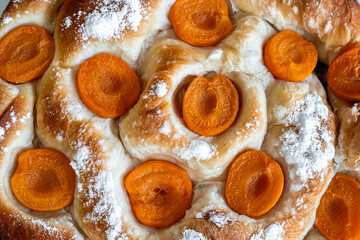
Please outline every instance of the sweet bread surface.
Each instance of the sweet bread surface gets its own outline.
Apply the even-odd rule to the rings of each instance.
[[[177,38],[169,20],[169,11],[175,1],[161,0],[37,0],[11,0],[0,20],[0,38],[19,26],[34,24],[42,27],[54,36],[56,49],[54,60],[44,75],[36,82],[14,85],[0,79],[0,168],[2,179],[0,183],[0,238],[9,239],[207,239],[303,239],[314,223],[316,210],[321,198],[337,169],[356,177],[360,152],[358,141],[360,105],[342,101],[329,92],[329,96],[340,124],[337,145],[335,117],[327,100],[327,93],[314,72],[301,82],[291,82],[275,79],[264,64],[263,49],[266,42],[280,30],[287,29],[295,30],[316,45],[320,60],[328,65],[346,44],[357,41],[356,19],[359,6],[355,1],[341,1],[333,6],[322,1],[291,1],[289,5],[281,1],[252,1],[228,0],[227,4],[233,27],[232,33],[215,46],[203,48],[191,46]],[[143,225],[134,216],[124,182],[125,177],[135,168],[148,160],[163,160],[176,164],[188,172],[193,185],[193,198],[190,207],[183,218],[166,228],[154,228]],[[31,148],[54,148],[66,154],[76,174],[76,186],[73,204],[52,212],[39,212],[28,209],[18,202],[10,189],[10,179],[15,170],[19,154]],[[121,118],[102,118],[93,113],[82,101],[77,90],[76,79],[81,63],[101,53],[106,53],[120,58],[132,68],[140,79],[141,92],[138,102]],[[249,149],[262,150],[279,163],[284,174],[284,188],[280,199],[270,211],[259,217],[252,218],[235,213],[228,205],[224,194],[229,168],[234,159]],[[182,103],[186,89],[196,76],[211,78],[221,74],[231,80],[239,94],[239,111],[232,126],[222,133],[213,137],[200,136],[189,129],[182,118]],[[342,11],[347,25],[341,29],[340,15],[332,16],[330,24],[324,20],[331,12],[338,13]],[[312,230],[307,239],[320,234]]]

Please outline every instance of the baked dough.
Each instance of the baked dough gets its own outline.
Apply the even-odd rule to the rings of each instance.
[[[23,213],[12,220],[17,225],[25,215],[32,218],[19,228],[26,238],[40,239],[45,238],[134,239],[268,239],[302,239],[313,223],[316,207],[324,190],[332,177],[332,161],[334,154],[335,130],[334,117],[326,101],[326,94],[316,75],[312,74],[301,83],[292,83],[274,79],[262,62],[262,48],[265,42],[276,33],[275,29],[259,17],[238,14],[229,6],[234,27],[233,33],[215,47],[201,49],[189,46],[177,39],[171,29],[167,16],[173,1],[163,0],[140,1],[112,0],[97,1],[85,0],[69,1],[61,7],[55,28],[56,54],[52,64],[39,83],[36,108],[36,134],[42,146],[56,148],[68,156],[77,175],[75,198],[70,209],[49,213],[44,217],[18,206],[9,212],[1,212],[1,216],[8,218],[21,208]],[[125,176],[140,163],[153,158],[171,161],[187,170],[194,183],[194,195],[192,206],[181,220],[168,228],[156,229],[143,226],[134,217],[123,182]],[[98,53],[108,53],[120,57],[136,71],[141,80],[143,89],[139,102],[121,119],[105,119],[94,115],[82,102],[78,95],[75,82],[77,72],[82,62]],[[236,155],[250,148],[263,150],[279,162],[284,173],[285,181],[284,192],[275,207],[265,215],[254,219],[233,212],[228,206],[224,198],[224,185],[228,166]],[[209,76],[223,74],[233,81],[241,94],[241,109],[238,118],[229,130],[215,137],[200,137],[188,130],[182,121],[179,105],[184,88],[194,75]],[[4,27],[0,30],[16,28],[18,22],[5,24],[3,20],[16,9],[7,8],[2,19]],[[10,238],[17,236],[17,230],[11,226],[2,234]],[[23,150],[17,148],[15,156],[0,157],[16,165],[16,155]],[[0,168],[8,173],[4,184],[9,194],[10,169]],[[3,83],[11,89],[34,86],[30,84],[15,86]],[[33,137],[31,133],[27,143],[20,143],[20,147],[28,147]],[[25,94],[33,97],[28,108],[31,112],[35,95]],[[27,130],[34,134],[31,118]],[[16,141],[6,137],[11,144],[16,147]],[[80,231],[69,215],[77,221]],[[5,190],[1,187],[0,194],[4,195]],[[38,228],[37,221],[45,225]],[[0,217],[0,224],[7,223]],[[31,1],[24,1],[25,7]]]
[[[10,179],[17,165],[17,158],[20,153],[26,150],[33,148],[40,147],[35,136],[35,114],[34,109],[36,97],[36,82],[19,85],[10,84],[0,79],[0,170],[1,174],[0,187],[0,239],[47,239],[51,238],[64,239],[83,239],[83,238],[67,208],[51,213],[45,213],[35,212],[22,206],[16,199],[10,187]],[[11,30],[21,25],[28,24],[36,24],[46,29],[51,33],[53,32],[56,18],[57,10],[63,1],[35,1],[23,0],[20,4],[19,1],[11,1],[4,12],[0,20],[0,39]]]
[[[319,60],[329,65],[331,62],[347,44],[356,42],[360,40],[360,29],[358,24],[360,20],[360,3],[356,0],[337,0],[335,1],[321,0],[252,0],[234,0],[232,4],[239,9],[248,13],[255,14],[262,17],[271,23],[279,30],[293,30],[314,43],[318,50]]]
[[[235,5],[240,9],[263,17],[274,25],[278,30],[292,29],[314,42],[317,47],[319,58],[323,63],[329,65],[336,56],[349,45],[360,40],[360,31],[359,27],[360,15],[360,5],[359,1],[351,0],[327,1],[320,0],[312,1],[298,0],[300,1],[263,1],[257,0],[253,1],[235,0]],[[343,100],[334,95],[329,89],[328,95],[335,114],[337,118],[337,125],[338,133],[336,151],[334,160],[336,164],[336,171],[346,174],[360,181],[360,104]],[[321,234],[315,229],[310,231],[306,239],[322,239]],[[321,76],[326,83],[326,74]]]

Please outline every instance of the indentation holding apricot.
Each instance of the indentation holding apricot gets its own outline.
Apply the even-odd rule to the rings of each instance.
[[[231,209],[238,213],[251,217],[258,217],[268,212],[278,201],[283,191],[284,181],[283,173],[279,164],[264,152],[255,150],[250,150],[245,152],[235,159],[229,170],[225,191],[225,197],[227,202]]]
[[[224,0],[177,0],[170,10],[170,19],[176,35],[179,39],[191,45],[199,47],[207,47],[216,45],[232,32],[232,23],[228,14],[228,8]]]
[[[123,61],[115,56],[108,54],[99,54],[84,62],[79,69],[77,77],[77,86],[78,92],[82,100],[87,107],[96,114],[102,117],[109,118],[114,118],[122,115],[138,101],[141,88],[139,79],[134,71]]]
[[[28,25],[19,27],[13,30],[0,40],[0,77],[9,82],[14,83],[25,83],[36,79],[42,76],[51,64],[55,53],[55,44],[53,38],[48,34],[46,30],[41,27],[34,25]]]
[[[125,187],[128,193],[132,210],[138,221],[147,226],[161,228],[163,228],[171,225],[183,217],[185,213],[190,207],[193,193],[192,190],[192,183],[186,171],[174,164],[164,161],[148,161],[133,170],[125,179]]]
[[[211,79],[209,79],[202,77],[196,77],[191,83],[187,89],[184,96],[182,106],[183,118],[186,125],[189,129],[198,134],[204,136],[214,136],[224,132],[232,125],[236,118],[239,110],[239,95],[236,88],[228,78],[221,75],[219,75]]]
[[[288,81],[295,82],[301,81],[308,77],[315,68],[317,63],[318,54],[316,48],[312,42],[308,41],[294,31],[286,30],[275,35],[265,44],[264,51],[264,62],[266,66],[275,78]]]
[[[337,173],[332,180],[328,188],[322,197],[316,213],[315,226],[323,236],[330,240],[339,240],[360,239],[360,230],[359,226],[360,218],[360,183],[351,177],[341,173]]]
[[[14,174],[11,179],[11,187],[14,194],[20,203],[33,210],[42,211],[51,211],[60,209],[68,205],[73,201],[75,188],[75,173],[73,169],[70,165],[70,160],[62,153],[54,149],[47,148],[49,149],[37,149],[29,150],[21,154],[18,159],[18,166]]]
[[[351,101],[360,101],[360,43],[355,43],[334,59],[330,65],[327,74],[327,81],[329,88],[335,95],[344,100]]]

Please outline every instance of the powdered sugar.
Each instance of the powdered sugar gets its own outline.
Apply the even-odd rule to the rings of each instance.
[[[71,164],[70,164],[73,168],[75,172],[78,176],[81,176],[80,170],[86,167],[87,166],[82,166],[79,164],[83,163],[89,158],[90,152],[89,148],[85,146],[83,146],[79,148],[73,158],[75,161],[76,162],[71,162]]]
[[[251,127],[257,126],[261,123],[260,122],[257,117],[253,117],[255,118],[250,120],[252,121],[250,121],[245,124],[245,128],[249,129]]]
[[[29,112],[24,115],[18,114],[15,111],[13,106],[11,106],[9,110],[10,111],[9,115],[10,119],[10,121],[5,122],[4,126],[2,127],[0,127],[0,141],[4,140],[4,136],[7,130],[11,129],[10,128],[18,123],[24,124],[26,121],[27,120],[31,118],[31,113]],[[17,130],[15,133],[16,136],[19,136],[19,134]],[[4,148],[2,147],[1,149],[6,152],[6,149],[8,148]]]
[[[116,199],[113,180],[111,171],[105,170],[101,170],[102,161],[93,154],[90,148],[80,142],[73,145],[77,151],[73,158],[77,162],[72,162],[71,164],[79,178],[78,183],[79,181],[78,188],[79,194],[86,198],[86,205],[94,205],[93,210],[84,216],[84,221],[88,221],[94,223],[105,221],[108,226],[106,233],[107,239],[120,239],[125,240],[129,239],[123,231],[122,232],[121,208],[116,206]],[[85,174],[88,178],[86,182],[82,182],[81,178]],[[98,141],[100,145],[101,141]]]
[[[72,23],[71,17],[69,16],[65,18],[64,19],[64,24],[63,22],[62,27],[66,29],[70,27]]]
[[[3,17],[2,25],[4,25],[9,23],[14,20],[12,19],[14,18],[9,17],[5,17],[4,19]]]
[[[56,140],[60,142],[64,141],[63,140],[63,137],[59,134],[57,135],[56,136]]]
[[[197,160],[207,160],[214,156],[216,154],[216,150],[213,146],[206,142],[199,140],[192,140],[189,146],[190,147],[182,148],[178,154],[181,158],[186,160],[190,160],[194,158]]]
[[[105,215],[105,221],[109,224],[109,228],[106,231],[107,239],[117,239],[128,240],[129,238],[121,231],[122,227],[121,215],[121,211],[119,207],[115,207],[116,198],[115,196],[113,180],[110,172],[106,171],[101,171],[93,180],[89,188],[89,192],[90,200],[95,199],[99,196],[101,196],[99,200],[94,207],[93,211],[85,216],[85,220],[95,222],[99,220]]]
[[[262,229],[258,231],[258,233],[251,236],[250,240],[282,240],[282,235],[284,234],[284,230],[282,225],[278,223],[274,223],[269,226],[264,230]]]
[[[316,21],[312,18],[309,18],[308,25],[310,28],[315,28],[316,27],[315,22]]]
[[[355,117],[357,119],[360,115],[360,103],[355,103],[353,107],[352,108],[352,113]]]
[[[203,208],[200,212],[196,214],[196,218],[207,218],[208,220],[209,221],[214,223],[219,228],[224,226],[225,225],[231,225],[235,223],[236,223],[236,217],[235,219],[234,213],[229,213],[227,214],[214,210],[214,206],[210,206]]]
[[[295,6],[292,8],[294,13],[297,14],[298,14],[298,8],[299,7]]]
[[[288,164],[296,166],[295,174],[303,184],[309,179],[313,178],[315,173],[320,174],[321,178],[324,171],[328,167],[329,163],[334,156],[333,135],[327,128],[324,123],[328,121],[329,115],[329,111],[327,107],[320,96],[315,93],[310,93],[302,99],[296,102],[296,106],[292,109],[285,111],[283,106],[278,109],[284,117],[282,120],[285,125],[288,129],[281,135],[280,139],[282,143],[280,150],[280,155],[285,158]]]
[[[52,235],[59,231],[59,229],[55,227],[50,226],[43,221],[39,219],[33,219],[31,222],[35,225],[41,226],[42,228],[50,234]]]
[[[159,130],[159,133],[163,133],[161,134],[167,135],[171,133],[171,126],[169,122],[167,121],[165,121],[162,126]]]
[[[0,141],[2,141],[4,139],[5,129],[1,127],[0,128]]]
[[[108,40],[115,38],[120,39],[123,35],[124,30],[128,29],[136,32],[141,22],[145,17],[148,10],[146,3],[142,0],[104,0],[106,1],[99,2],[98,6],[91,12],[87,14],[82,25],[78,29],[82,36],[82,40],[87,40],[90,38],[94,38],[101,41]]]
[[[329,32],[332,27],[332,24],[330,19],[325,26],[324,28],[324,32],[327,33]]]
[[[185,228],[182,233],[182,237],[178,240],[207,240],[207,238],[201,233],[194,231],[195,230]]]
[[[67,97],[63,100],[68,103],[66,104],[65,105],[65,109],[64,109],[67,114],[65,115],[70,116],[77,120],[81,120],[85,119],[86,116],[85,111],[86,109],[80,105],[80,103],[74,101],[69,97]]]
[[[151,86],[149,91],[148,92],[143,98],[146,99],[150,97],[148,96],[163,97],[167,94],[168,90],[168,85],[163,81],[158,81],[157,83]]]
[[[6,215],[9,217],[9,221],[13,224],[17,224],[23,220],[37,227],[38,231],[41,232],[43,239],[59,239],[66,240],[64,239],[75,240],[83,240],[84,238],[74,225],[72,218],[69,214],[62,214],[57,216],[53,218],[40,219],[27,214],[19,214],[0,212],[0,215]],[[69,239],[66,233],[70,230],[73,236]],[[39,236],[38,234],[35,235]]]

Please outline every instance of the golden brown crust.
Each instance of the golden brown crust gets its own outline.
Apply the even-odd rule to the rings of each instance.
[[[21,205],[16,199],[11,190],[10,183],[11,176],[14,171],[17,164],[17,157],[23,151],[34,147],[32,143],[34,139],[34,108],[36,95],[35,90],[36,81],[32,83],[17,85],[12,85],[0,79],[0,170],[1,174],[0,195],[0,239],[82,239],[82,235],[76,228],[70,214],[63,210],[56,211],[48,213],[42,213],[30,210]],[[18,1],[12,0],[9,4],[0,20],[0,38],[13,29],[19,26],[29,24],[35,24],[40,26],[52,33],[53,31],[57,12],[63,0],[38,0],[40,1],[28,0]]]
[[[260,60],[248,74],[235,62],[238,56],[245,66],[247,63],[246,51],[254,51],[261,56],[262,42],[273,33],[273,29],[266,29],[266,24],[258,18],[246,18],[237,22],[239,30],[228,37],[224,42],[215,48],[201,49],[191,47],[175,39],[170,31],[159,38],[146,55],[140,71],[143,83],[146,87],[138,102],[121,121],[120,132],[122,140],[127,150],[135,157],[143,161],[154,157],[158,157],[175,162],[185,168],[194,180],[201,181],[205,179],[224,178],[224,172],[228,165],[238,153],[247,148],[259,148],[265,132],[266,125],[264,85],[266,81],[252,76],[260,69],[265,69]],[[183,122],[181,112],[181,103],[182,93],[191,80],[197,75],[202,76],[214,71],[218,74],[224,75],[231,79],[239,92],[241,105],[238,116],[234,123],[226,132],[214,137],[202,137],[190,131]],[[263,37],[256,30],[263,29],[265,26],[264,37],[250,49],[240,49],[234,50],[229,47],[229,43],[237,42],[241,45],[247,45],[251,38],[255,36]],[[222,57],[218,59],[213,59],[213,55],[219,53]],[[202,149],[196,151],[196,147]]]
[[[284,239],[300,239],[311,225],[317,203],[331,176],[331,159],[325,159],[322,182],[317,175],[308,182],[307,188],[291,192],[291,184],[294,180],[289,173],[292,169],[280,153],[279,136],[290,127],[284,125],[268,113],[266,103],[274,100],[266,99],[265,89],[272,83],[277,84],[262,62],[262,47],[264,42],[275,33],[271,26],[257,17],[248,17],[236,22],[237,27],[230,38],[225,39],[217,48],[197,49],[175,40],[171,31],[161,33],[143,61],[138,61],[141,52],[146,50],[146,41],[160,30],[166,28],[168,11],[173,1],[157,0],[146,0],[140,3],[150,6],[147,17],[139,22],[138,31],[123,29],[120,36],[102,40],[96,37],[85,38],[79,31],[89,15],[103,4],[99,1],[80,0],[76,1],[67,0],[61,10],[58,19],[55,37],[57,41],[57,54],[54,62],[41,81],[36,109],[36,130],[43,146],[57,148],[69,157],[77,174],[77,184],[74,202],[70,213],[57,211],[58,216],[37,216],[22,210],[17,216],[0,205],[0,229],[6,229],[3,234],[5,238],[52,239],[68,239],[72,237],[82,237],[69,216],[73,216],[89,239],[169,239],[183,236],[186,229],[192,229],[206,238],[221,239],[248,239],[254,235],[261,237],[266,228],[276,227]],[[263,217],[252,219],[235,214],[227,205],[223,196],[223,182],[206,182],[210,187],[201,189],[199,183],[195,188],[195,196],[192,207],[183,219],[169,228],[157,231],[139,224],[133,215],[123,183],[124,176],[142,161],[154,156],[174,161],[190,171],[194,179],[201,181],[220,176],[224,181],[227,166],[236,155],[247,148],[261,148],[269,119],[269,134],[265,138],[267,146],[266,151],[282,164],[287,180],[286,191],[276,207]],[[181,119],[173,95],[181,91],[182,84],[196,74],[205,75],[212,71],[225,74],[236,83],[241,94],[243,103],[235,128],[239,133],[233,131],[206,141],[217,145],[217,156],[199,164],[195,156],[188,160],[180,162],[191,142],[186,137],[196,135],[185,129],[184,134],[178,138],[173,138],[181,123],[171,124],[169,136],[167,127],[160,131],[166,121],[171,121],[175,118]],[[79,65],[86,59],[100,52],[109,52],[122,58],[141,73],[143,90],[142,99],[122,120],[120,131],[123,142],[134,158],[130,158],[123,147],[118,135],[118,120],[98,118],[81,102],[76,89],[75,80]],[[296,99],[291,97],[297,88],[293,86],[289,87],[291,93],[279,91],[278,95],[286,109],[292,108],[295,102],[312,93],[323,98],[323,91],[313,76],[303,84],[310,88]],[[329,144],[333,144],[333,119],[330,112],[326,119],[331,137]],[[160,83],[166,85],[165,96],[156,96],[155,87]],[[168,150],[171,146],[186,150],[177,154],[177,160],[171,157]],[[215,211],[228,220],[220,223],[209,217]],[[16,138],[6,135],[6,141],[13,144]],[[14,97],[14,93],[4,98],[4,104]],[[299,198],[303,201],[300,205],[295,204]],[[29,126],[29,132],[33,131],[33,126]],[[3,205],[11,203],[8,199]],[[9,24],[8,29],[16,26]],[[143,143],[141,139],[146,139],[147,143]],[[205,138],[194,138],[201,141]]]
[[[11,102],[2,113],[0,117],[0,130],[3,131],[0,138],[0,168],[2,179],[0,189],[0,237],[3,239],[46,239],[50,238],[59,239],[69,239],[74,236],[74,230],[67,226],[67,221],[61,220],[59,216],[64,216],[64,213],[57,212],[55,219],[59,219],[59,222],[54,224],[49,221],[44,221],[34,215],[27,209],[17,202],[11,191],[9,182],[16,163],[17,155],[25,149],[31,147],[31,142],[34,136],[33,113],[33,109],[35,101],[35,91],[34,84],[26,84],[19,87],[19,93],[14,96]],[[7,84],[2,82],[3,86]]]
[[[360,123],[360,104],[346,101],[342,100],[337,97],[328,89],[329,97],[330,101],[334,109],[334,113],[335,113],[338,119],[338,131],[339,133],[337,141],[337,152],[335,160],[340,166],[340,171],[355,171],[360,173],[360,147],[359,143]]]
[[[37,132],[40,139],[47,147],[53,147],[60,150],[73,160],[72,164],[77,174],[77,186],[72,211],[73,215],[86,235],[92,239],[104,239],[113,235],[118,235],[131,237],[131,233],[127,234],[122,227],[122,218],[127,217],[131,210],[127,200],[120,205],[127,204],[128,208],[123,212],[115,196],[118,183],[113,183],[113,177],[112,171],[116,171],[116,175],[120,174],[121,178],[132,168],[133,164],[125,154],[121,144],[111,131],[112,121],[92,116],[81,102],[74,102],[72,95],[75,90],[71,88],[75,85],[69,85],[69,81],[73,81],[71,70],[53,66],[44,77],[39,90],[40,94],[37,109],[38,114],[37,123]],[[113,187],[106,188],[101,184],[114,184]],[[108,167],[120,164],[116,170]],[[78,104],[78,109],[68,110]],[[117,222],[112,222],[111,217],[115,218]],[[122,197],[126,198],[124,193],[120,193]],[[118,215],[117,211],[125,215]],[[134,221],[131,216],[129,222]],[[129,229],[133,228],[130,223]],[[83,113],[75,111],[85,111]]]
[[[210,66],[211,70],[223,73],[235,65],[232,70],[247,74],[247,78],[241,74],[244,83],[239,89],[247,89],[241,95],[251,95],[251,84],[258,85],[264,91],[267,86],[267,113],[268,131],[262,148],[281,164],[286,179],[284,192],[279,202],[270,212],[256,219],[243,218],[237,215],[234,223],[226,222],[221,228],[207,219],[196,217],[203,209],[210,206],[220,206],[220,210],[228,214],[232,212],[225,203],[221,186],[214,183],[213,187],[202,193],[195,189],[195,195],[219,193],[218,195],[202,199],[193,200],[192,207],[184,218],[169,229],[161,232],[160,237],[165,238],[178,231],[179,239],[186,229],[192,229],[208,238],[221,239],[235,239],[241,237],[248,239],[254,234],[262,240],[267,228],[281,230],[281,238],[286,239],[297,239],[302,238],[311,226],[314,219],[316,206],[332,175],[331,167],[335,137],[334,117],[326,101],[326,95],[318,79],[313,75],[301,83],[288,83],[280,80],[276,81],[266,72],[262,72],[262,61],[261,56],[263,43],[274,33],[268,25],[257,17],[245,17],[236,23],[238,28],[218,48],[199,51],[173,39],[169,33],[159,38],[147,54],[140,70],[143,82],[149,81],[138,104],[125,116],[120,125],[120,133],[124,144],[130,153],[143,161],[157,156],[174,162],[186,168],[193,179],[202,181],[213,174],[210,169],[217,167],[222,170],[221,174],[226,174],[226,165],[220,165],[227,160],[224,156],[232,147],[232,136],[221,140],[227,144],[228,149],[218,148],[222,163],[218,163],[216,158],[205,161],[204,166],[199,167],[196,161],[189,160],[182,156],[176,155],[176,149],[179,145],[184,143],[189,133],[182,135],[178,139],[171,136],[181,133],[181,121],[173,120],[182,116],[173,109],[176,104],[175,98],[179,82],[191,79],[192,75],[209,73],[205,66]],[[311,146],[303,140],[310,137],[323,139],[324,149],[313,150],[306,149],[313,159],[306,163],[300,160],[298,154],[309,154],[305,153],[294,153],[295,162],[291,157],[284,155],[282,147],[287,144],[280,141],[282,135],[291,129],[283,120],[276,117],[280,108],[302,112],[300,103],[306,99],[311,99],[303,103],[312,109],[312,104],[316,104],[326,115],[321,117],[313,113],[307,116],[313,124],[317,124],[320,132],[325,132],[324,136],[315,136],[310,133],[303,139],[299,141],[311,149]],[[243,101],[243,109],[240,115],[255,114],[261,125],[261,121],[267,117],[261,117],[262,107],[256,105],[257,101],[252,99],[251,102],[258,111],[243,110],[249,103]],[[210,55],[220,48],[224,54],[218,59],[221,63],[221,70],[217,70],[216,60],[212,62]],[[303,165],[308,165],[307,169],[301,169],[310,175],[306,180],[297,178],[295,171]],[[166,135],[161,130],[165,120],[171,123],[171,128]],[[167,86],[161,97],[155,92],[160,83]],[[311,163],[323,165],[321,171],[312,173]],[[319,163],[316,158],[316,151],[324,151]],[[303,132],[307,127],[300,122],[299,131]],[[246,136],[255,132],[239,131]],[[261,94],[256,92],[257,100],[261,99]],[[213,144],[217,136],[208,141]],[[259,45],[248,43],[256,40]],[[322,149],[322,143],[318,143],[317,147]],[[238,79],[230,78],[238,84]],[[297,149],[286,149],[293,152]],[[246,149],[244,146],[238,153]],[[229,47],[236,45],[236,49]]]
[[[168,24],[168,20],[161,11],[168,11],[174,0],[169,1],[153,0],[137,0],[133,2],[127,1],[125,6],[125,1],[111,1],[65,0],[65,1],[59,12],[55,37],[57,40],[57,57],[65,67],[79,64],[88,58],[105,51],[109,52],[120,57],[132,67],[135,67],[135,62],[140,55],[140,51],[144,41],[150,38],[159,30]],[[131,47],[133,51],[126,51]],[[159,22],[160,18],[162,22]]]
[[[64,0],[52,0],[48,1],[42,0],[37,1],[35,0],[23,0],[21,1],[11,0],[4,11],[0,19],[1,32],[0,37],[10,28],[21,25],[36,24],[41,26],[47,30],[51,35],[54,31],[54,27],[56,19],[57,12]]]
[[[325,63],[329,64],[346,45],[360,40],[360,29],[358,23],[360,20],[360,3],[356,0],[338,0],[334,1],[320,0],[292,0],[288,1],[276,0],[257,0],[253,1],[243,0],[233,0],[235,5],[246,12],[252,13],[260,16],[272,23],[280,30],[290,29],[298,32],[314,43],[317,47],[320,60]]]

